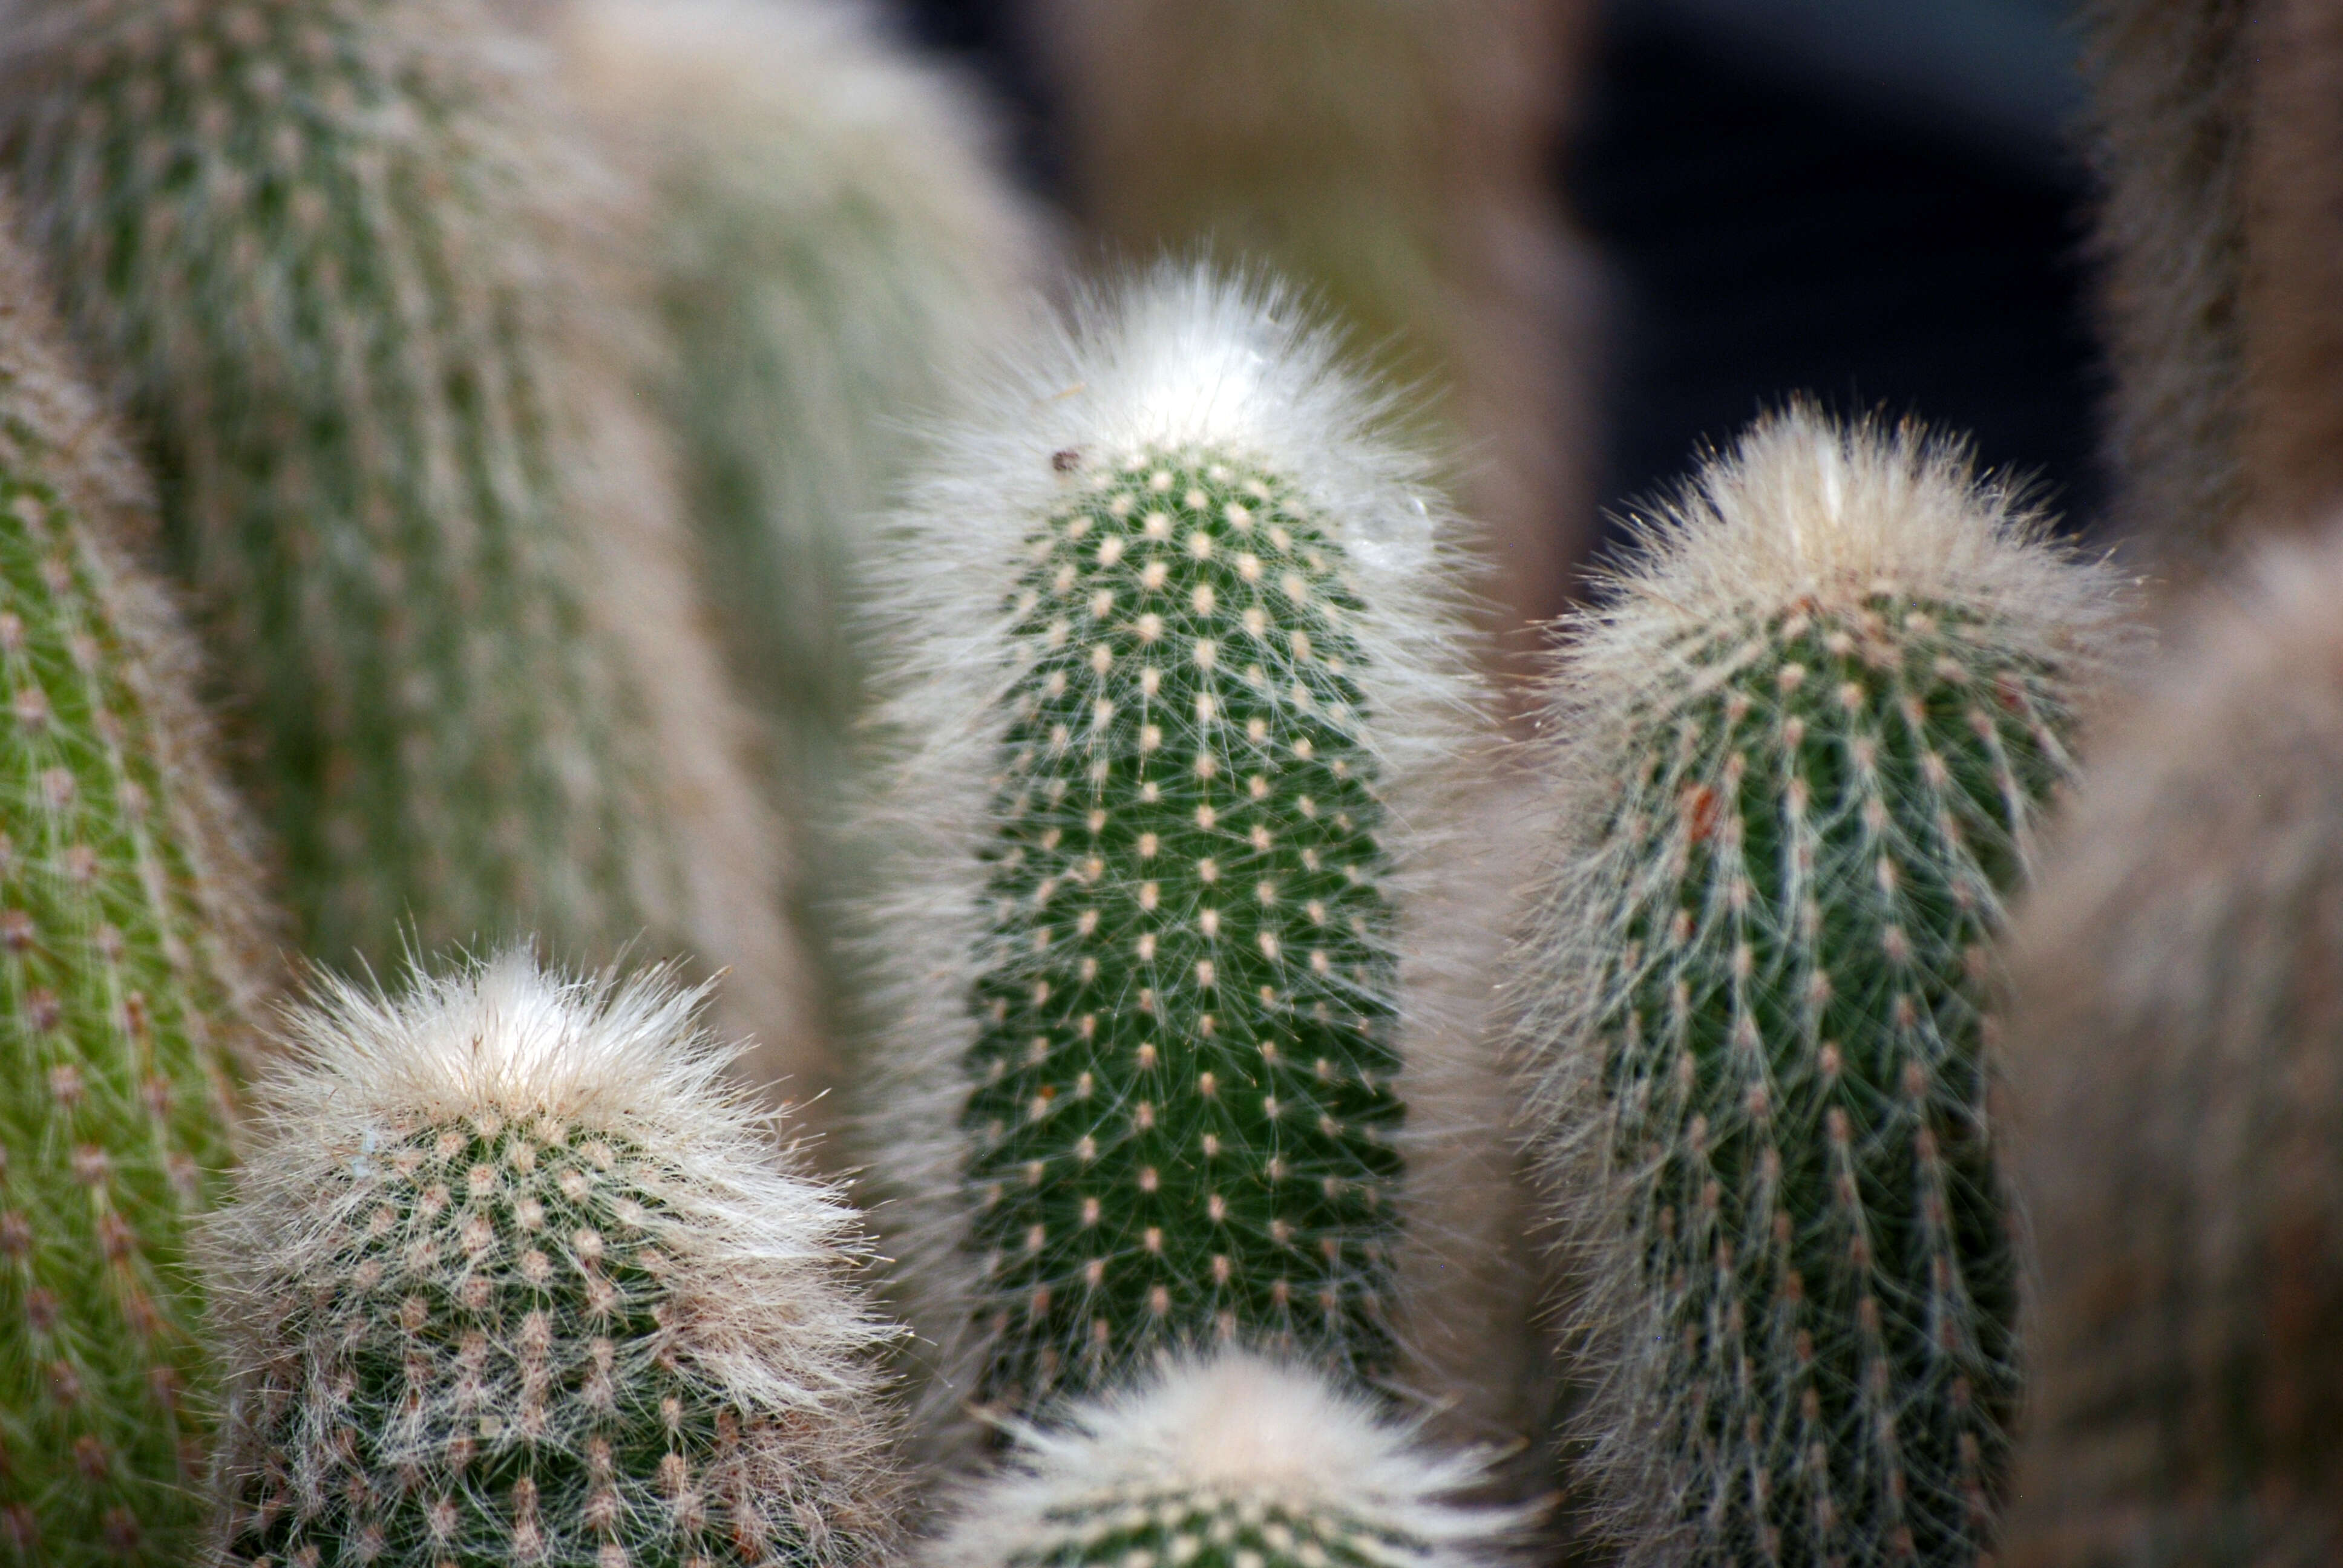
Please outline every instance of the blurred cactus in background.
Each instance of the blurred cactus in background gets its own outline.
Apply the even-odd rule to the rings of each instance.
[[[2093,97],[2091,147],[2104,190],[2095,245],[2103,266],[2102,310],[2115,378],[2107,447],[2117,481],[2116,518],[2161,570],[2193,578],[2242,538],[2317,526],[2343,498],[2343,383],[2333,373],[2343,342],[2343,19],[2317,0],[2090,0],[2082,9]]]
[[[1231,1342],[1369,1379],[1395,1372],[1411,1308],[1435,1321],[1515,1245],[1505,1167],[1452,1202],[1411,1181],[1413,1151],[1495,1138],[1495,1084],[1469,1026],[1441,1010],[1444,857],[1466,863],[1491,846],[1456,842],[1455,793],[1472,789],[1480,698],[1469,670],[1450,536],[1413,456],[1377,438],[1379,408],[1282,299],[1168,267],[1081,317],[991,385],[912,496],[882,563],[892,728],[911,740],[881,819],[907,859],[865,920],[872,967],[891,992],[864,1147],[875,1178],[893,1191],[916,1321],[942,1353],[940,1393],[1012,1412],[1115,1382],[1157,1350]],[[1402,1240],[1420,1205],[1461,1226],[1463,1267],[1412,1276],[1436,1301],[1411,1302]],[[1413,1090],[1477,1081],[1490,1096],[1478,1125],[1412,1121]]]
[[[769,1126],[721,1081],[726,1058],[692,1023],[698,1000],[654,973],[620,985],[552,979],[516,952],[447,979],[417,979],[397,998],[333,985],[293,1023],[294,1059],[263,1088],[264,1131],[207,1242],[222,1338],[235,1372],[220,1468],[227,1563],[541,1563],[561,1568],[703,1563],[837,1568],[877,1560],[892,1533],[892,1426],[875,1354],[893,1334],[866,1311],[848,1275],[868,1254],[850,1209],[779,1160]]]
[[[830,828],[849,779],[852,727],[861,714],[864,659],[849,630],[875,515],[919,455],[920,425],[953,379],[1021,320],[1045,263],[1041,221],[991,163],[993,135],[970,90],[887,44],[872,15],[843,0],[576,0],[558,10],[558,37],[576,96],[654,193],[643,236],[671,351],[659,392],[683,439],[687,499],[700,538],[705,579],[747,692],[773,728],[772,791],[805,829],[801,926],[818,942],[842,869]]]
[[[672,483],[656,437],[633,407],[628,302],[596,255],[605,191],[519,45],[471,0],[316,0],[195,5],[158,0],[25,0],[5,18],[8,138],[38,236],[84,337],[153,437],[167,538],[196,589],[232,715],[254,735],[253,791],[281,841],[301,941],[324,962],[391,964],[403,947],[536,929],[562,953],[603,960],[650,930],[650,946],[730,967],[725,1000],[765,1038],[764,1071],[821,1078],[780,907],[779,838],[735,755],[741,740],[713,647],[697,622]]]
[[[212,1376],[199,1330],[201,1298],[183,1262],[188,1223],[213,1198],[228,1159],[234,1075],[256,1000],[263,913],[242,828],[213,772],[207,727],[192,710],[191,659],[173,609],[134,558],[150,543],[151,502],[116,433],[67,363],[41,281],[15,237],[16,213],[0,204],[0,1563],[57,1565],[181,1564],[194,1550]]]
[[[1101,233],[1138,252],[1202,243],[1230,259],[1257,257],[1331,305],[1354,348],[1385,370],[1434,388],[1456,487],[1503,568],[1483,586],[1508,635],[1562,611],[1573,592],[1572,572],[1595,539],[1587,366],[1592,266],[1555,205],[1552,163],[1592,8],[1579,0],[1473,0],[1445,5],[1413,0],[1032,0],[1032,32],[1065,99],[1077,207]],[[1498,648],[1525,652],[1526,638],[1511,634]]]
[[[1595,1428],[1595,1479],[1629,1563],[1982,1563],[1991,1560],[2018,1394],[2016,1239],[1997,1166],[1985,1012],[1993,943],[2046,794],[2068,771],[2067,735],[2113,600],[2107,578],[2055,546],[2006,484],[1977,478],[1959,448],[1795,410],[1763,421],[1645,526],[1606,603],[1578,624],[1553,689],[1551,770],[1563,850],[1515,976],[1559,1223],[1585,1252],[1591,1330],[1611,1363]]]
[[[2177,647],[2111,724],[2014,937],[2017,1006],[2010,1030],[2013,1101],[2023,1111],[2017,1169],[2040,1247],[2035,1395],[2011,1561],[2077,1568],[2309,1568],[2343,1555],[2343,643],[2333,608],[2343,594],[2343,538],[2264,546],[2241,579],[2201,593]]]

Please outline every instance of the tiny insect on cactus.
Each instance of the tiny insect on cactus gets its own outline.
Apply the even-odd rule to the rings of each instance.
[[[325,0],[189,5],[154,0],[32,0],[0,17],[0,111],[29,219],[90,354],[152,436],[166,539],[194,587],[219,679],[252,740],[245,779],[282,848],[287,894],[304,950],[328,962],[395,963],[406,944],[492,939],[519,928],[596,962],[630,943],[730,967],[722,1000],[779,1057],[802,1039],[774,829],[746,774],[717,652],[699,625],[664,455],[633,404],[633,302],[599,245],[611,204],[573,146],[567,114],[483,0]]]
[[[2049,845],[2039,886],[2012,930],[2009,1053],[2016,1172],[2040,1251],[2029,1413],[2009,1545],[2013,1561],[2052,1568],[2120,1563],[2262,1565],[2334,1562],[2343,1542],[2343,1000],[2334,981],[2343,957],[2343,642],[2334,611],[2343,589],[2343,534],[2263,546],[2234,577],[2201,589],[2167,652],[2096,739],[2092,767]]]
[[[924,1568],[1454,1568],[1488,1560],[1528,1519],[1528,1511],[1453,1503],[1483,1479],[1479,1455],[1428,1451],[1366,1394],[1338,1392],[1319,1373],[1237,1351],[1178,1362],[1107,1394],[1073,1404],[1052,1428],[1021,1428],[1021,1445],[1007,1468],[968,1489],[952,1523],[922,1551]]]
[[[1550,769],[1562,851],[1513,977],[1559,1219],[1585,1250],[1592,1318],[1612,1362],[1597,1413],[1596,1474],[1634,1563],[1980,1563],[1990,1554],[2019,1384],[2015,1340],[2018,1259],[1987,1106],[1990,952],[2046,797],[2069,769],[2068,734],[2117,602],[2108,575],[2055,544],[2004,484],[1975,478],[1959,449],[1794,410],[1759,424],[1643,531],[1605,605],[1577,624],[1554,683]]]
[[[892,1048],[872,1087],[867,1158],[898,1189],[915,1305],[944,1352],[942,1388],[1010,1412],[1107,1382],[1155,1348],[1232,1340],[1370,1376],[1393,1369],[1403,1309],[1403,1210],[1418,1200],[1406,1179],[1410,1076],[1473,1050],[1444,1029],[1403,957],[1438,900],[1413,898],[1443,841],[1444,791],[1468,774],[1479,697],[1461,636],[1451,538],[1408,456],[1374,440],[1374,402],[1334,368],[1328,340],[1292,326],[1287,301],[1168,267],[1088,315],[990,393],[993,415],[950,432],[883,558],[882,602],[902,655],[891,675],[896,729],[917,739],[879,819],[914,855],[897,896],[867,911],[872,964],[891,984]]]
[[[16,241],[15,211],[0,203],[0,1029],[8,1043],[0,1075],[0,1562],[65,1565],[182,1563],[196,1543],[211,1369],[200,1338],[201,1298],[184,1265],[188,1225],[217,1195],[228,1161],[233,1082],[257,993],[256,939],[266,923],[239,821],[216,779],[189,689],[193,664],[174,611],[136,559],[154,520],[145,487],[92,394],[68,367],[35,269]]]
[[[588,1565],[708,1563],[837,1568],[870,1559],[891,1535],[892,1432],[878,1353],[894,1333],[868,1312],[849,1276],[867,1255],[855,1215],[837,1193],[789,1170],[766,1123],[723,1079],[728,1055],[693,1027],[699,998],[653,972],[621,982],[558,980],[518,951],[387,999],[331,982],[290,1027],[291,1059],[256,1090],[261,1129],[236,1195],[205,1234],[219,1337],[234,1372],[217,1472],[226,1561],[241,1564],[375,1560]]]

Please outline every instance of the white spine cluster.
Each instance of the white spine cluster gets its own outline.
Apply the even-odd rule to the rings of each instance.
[[[973,1352],[965,1322],[980,1261],[964,1248],[972,1203],[961,1182],[970,1142],[958,1123],[970,1090],[965,1061],[978,1029],[970,1005],[991,801],[999,783],[1008,694],[1020,676],[1019,588],[1051,513],[1147,452],[1222,453],[1289,482],[1343,547],[1361,608],[1346,618],[1361,651],[1362,741],[1374,755],[1391,819],[1400,988],[1400,1096],[1408,1105],[1397,1314],[1406,1382],[1475,1376],[1502,1325],[1465,1344],[1441,1324],[1481,1322],[1482,1302],[1519,1299],[1520,1216],[1500,1138],[1503,1096],[1479,1021],[1485,988],[1474,940],[1493,911],[1467,907],[1509,858],[1503,814],[1470,809],[1490,733],[1459,601],[1461,527],[1429,488],[1427,464],[1385,434],[1393,401],[1341,369],[1334,343],[1282,289],[1167,264],[1111,295],[1080,301],[1070,321],[973,388],[962,406],[978,411],[942,431],[933,462],[893,522],[877,562],[873,642],[893,654],[882,676],[884,731],[900,746],[861,829],[903,858],[859,920],[880,1028],[860,1152],[899,1201],[884,1210],[916,1327],[940,1347],[939,1405],[966,1396]],[[1473,1416],[1508,1406],[1520,1389],[1503,1385],[1462,1401]]]
[[[1317,1374],[1239,1352],[1176,1363],[1136,1385],[1080,1405],[1050,1429],[1024,1429],[1012,1467],[972,1488],[922,1558],[922,1568],[1019,1568],[1094,1563],[1127,1568],[1176,1568],[1200,1561],[1257,1568],[1323,1568],[1336,1563],[1387,1568],[1463,1568],[1501,1551],[1528,1517],[1523,1510],[1461,1505],[1451,1500],[1483,1479],[1483,1458],[1472,1452],[1433,1452],[1361,1394],[1338,1392]]]

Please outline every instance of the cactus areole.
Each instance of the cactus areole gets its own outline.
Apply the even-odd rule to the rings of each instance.
[[[1258,466],[1216,451],[1157,451],[1095,462],[1061,455],[1077,488],[1031,538],[1032,563],[1012,608],[1021,670],[1009,692],[976,981],[967,1176],[980,1211],[970,1242],[984,1261],[976,1327],[993,1346],[979,1397],[1016,1406],[1059,1389],[1088,1389],[1150,1348],[1223,1341],[1259,1344],[1371,1375],[1390,1362],[1387,1303],[1403,1105],[1393,1091],[1395,968],[1375,759],[1360,740],[1359,651],[1345,624],[1358,608],[1341,548],[1292,488]]]

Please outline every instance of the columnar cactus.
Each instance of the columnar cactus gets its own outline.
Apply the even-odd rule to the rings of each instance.
[[[2241,315],[2247,256],[2247,111],[2251,95],[2248,6],[2244,0],[2091,0],[2082,8],[2091,97],[2091,149],[2102,189],[2094,243],[2104,271],[2102,310],[2114,382],[2107,436],[2118,518],[2164,562],[2194,569],[2238,526],[2247,503],[2241,447],[2247,422]]]
[[[2054,547],[2005,485],[1973,477],[1959,450],[1794,410],[1759,424],[1644,529],[1607,606],[1579,623],[1554,689],[1554,778],[1564,847],[1515,977],[1561,1219],[1590,1253],[1591,1292],[1615,1362],[1601,1407],[1599,1473],[1633,1563],[1976,1564],[1990,1558],[2017,1395],[2016,1239],[1997,1164],[1986,1016],[1992,948],[2046,795],[2065,774],[2074,705],[2109,608],[2106,578]]]
[[[1139,249],[1202,243],[1264,259],[1322,295],[1387,369],[1441,387],[1441,412],[1473,460],[1455,477],[1468,513],[1486,527],[1503,568],[1483,589],[1509,632],[1559,613],[1571,595],[1571,571],[1594,538],[1584,386],[1593,267],[1554,203],[1550,156],[1592,7],[1580,0],[1481,0],[1428,6],[1418,0],[1034,0],[1036,45],[1059,80],[1069,122],[1070,158],[1082,215],[1114,241]]]
[[[1012,1411],[1108,1381],[1153,1349],[1232,1340],[1369,1377],[1393,1368],[1408,1140],[1461,1131],[1405,1125],[1411,1083],[1471,1050],[1414,1004],[1430,991],[1407,960],[1412,932],[1437,949],[1433,890],[1411,895],[1438,857],[1441,768],[1464,771],[1475,689],[1464,672],[1446,532],[1409,458],[1373,438],[1373,407],[1332,366],[1331,344],[1292,325],[1289,303],[1167,269],[990,390],[993,419],[955,431],[902,524],[880,598],[898,632],[895,724],[919,740],[889,804],[891,835],[922,834],[899,897],[871,911],[875,957],[896,984],[890,1072],[872,1091],[870,1166],[903,1186],[911,1281],[954,1394]]]
[[[662,392],[685,440],[689,495],[712,599],[724,614],[737,661],[761,707],[781,722],[783,760],[796,783],[835,787],[860,705],[860,664],[849,641],[846,608],[856,598],[869,524],[917,451],[899,421],[940,402],[950,381],[1011,327],[1041,263],[1037,222],[982,153],[991,138],[979,109],[950,80],[888,46],[860,5],[830,0],[579,0],[558,12],[558,37],[577,98],[598,114],[612,145],[635,156],[657,196],[649,244],[673,359]]]
[[[205,1237],[223,1345],[235,1364],[218,1471],[226,1563],[389,1562],[424,1563],[845,1565],[868,1560],[890,1534],[890,1429],[875,1352],[893,1335],[868,1312],[846,1275],[865,1253],[855,1217],[839,1195],[788,1169],[765,1121],[723,1084],[726,1055],[692,1027],[697,998],[652,973],[618,985],[553,979],[516,952],[387,999],[333,983],[291,1027],[294,1059],[262,1087],[263,1131],[236,1192]]]
[[[27,0],[5,19],[5,119],[35,232],[68,290],[72,317],[155,437],[166,532],[211,618],[216,665],[256,742],[252,784],[281,841],[303,944],[326,962],[395,963],[405,946],[534,928],[564,951],[603,958],[638,939],[733,968],[725,998],[778,1047],[798,1039],[773,831],[740,765],[716,652],[696,623],[669,486],[654,439],[632,407],[622,292],[592,258],[593,178],[561,150],[562,114],[521,68],[528,57],[475,0],[321,0],[194,5],[166,0]]]
[[[1216,1568],[1460,1568],[1481,1560],[1523,1516],[1513,1510],[1458,1506],[1446,1499],[1483,1479],[1476,1457],[1424,1451],[1368,1398],[1334,1391],[1317,1374],[1232,1351],[1206,1361],[1182,1361],[1135,1385],[1075,1406],[1059,1428],[1026,1431],[1016,1464],[972,1491],[960,1517],[923,1554],[929,1568],[1075,1568],[1148,1563]]]
[[[35,270],[15,239],[15,212],[0,206],[0,1561],[24,1564],[179,1563],[193,1547],[210,1372],[197,1333],[202,1303],[182,1261],[190,1219],[211,1202],[229,1157],[228,1105],[258,970],[249,961],[259,924],[253,875],[186,689],[191,667],[173,610],[130,556],[152,523],[148,499],[116,435],[64,361]]]
[[[2011,1540],[2013,1560],[2046,1565],[2328,1563],[2343,1547],[2343,642],[2333,611],[2343,588],[2343,536],[2319,541],[2264,548],[2243,582],[2223,582],[2197,598],[2192,624],[2104,737],[2013,935],[2010,1074],[2020,1121],[2014,1165],[2040,1246],[2033,1392]]]

